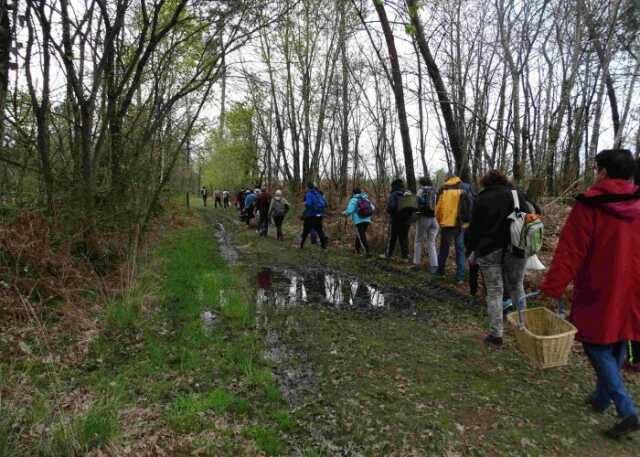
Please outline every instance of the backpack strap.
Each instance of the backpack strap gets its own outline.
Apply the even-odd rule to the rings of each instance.
[[[512,193],[512,197],[514,204],[514,212],[516,212],[516,213],[520,212],[520,204],[518,195],[517,190],[514,189],[510,192]]]
[[[588,197],[582,193],[574,198],[578,201],[588,205],[596,205],[610,203],[615,203],[636,200],[640,199],[640,190],[632,194],[605,194],[594,196]]]

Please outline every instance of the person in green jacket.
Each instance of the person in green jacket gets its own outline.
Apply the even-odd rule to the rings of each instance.
[[[370,254],[370,250],[366,235],[367,229],[372,222],[371,217],[375,209],[373,204],[370,200],[368,194],[357,187],[353,189],[352,196],[343,214],[351,217],[356,232],[355,241],[355,246],[356,252],[360,253],[362,248],[367,258]]]

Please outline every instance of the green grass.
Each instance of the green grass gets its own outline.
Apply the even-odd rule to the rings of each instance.
[[[169,427],[175,435],[179,453],[190,454],[197,442],[212,455],[245,455],[254,446],[273,454],[282,452],[286,445],[282,434],[292,429],[292,422],[283,414],[273,416],[274,408],[282,408],[282,399],[269,365],[262,360],[262,339],[255,329],[255,306],[243,283],[238,271],[232,270],[218,253],[210,229],[204,225],[182,229],[168,235],[145,262],[135,288],[118,300],[112,300],[98,317],[100,332],[91,341],[89,353],[80,366],[69,367],[57,366],[53,373],[41,362],[31,357],[9,365],[3,361],[0,367],[3,382],[10,388],[16,387],[25,374],[40,391],[27,405],[6,402],[1,405],[11,413],[0,418],[0,456],[64,456],[81,455],[101,447],[134,445],[121,431],[142,425],[158,430]],[[90,407],[61,410],[57,400],[74,395],[79,391],[92,400]],[[215,324],[205,328],[200,317],[206,309],[216,315]],[[50,430],[36,439],[26,439],[23,430]],[[257,431],[238,442],[242,430],[252,427]],[[41,349],[35,341],[29,343],[36,355]],[[221,438],[211,442],[210,432]],[[143,419],[135,419],[135,413],[144,414]],[[19,415],[20,407],[30,413]]]
[[[533,370],[517,351],[510,335],[503,350],[488,350],[479,342],[486,326],[483,310],[473,310],[454,302],[418,301],[418,309],[433,316],[429,323],[394,315],[371,318],[362,314],[329,310],[321,306],[255,307],[254,272],[273,265],[345,271],[379,287],[414,288],[429,280],[424,273],[354,256],[347,250],[291,249],[290,243],[261,238],[231,222],[232,211],[208,210],[202,214],[210,221],[224,220],[242,253],[242,264],[230,267],[219,254],[209,226],[190,227],[170,232],[144,263],[135,288],[119,300],[110,301],[98,317],[98,335],[93,335],[86,358],[74,365],[45,363],[46,349],[36,337],[26,341],[33,355],[15,356],[14,343],[0,338],[0,380],[3,388],[0,409],[0,457],[50,456],[55,457],[82,455],[109,446],[117,456],[126,447],[145,444],[135,436],[168,436],[167,441],[158,443],[171,455],[243,456],[257,454],[318,456],[347,455],[582,456],[640,456],[639,439],[614,443],[601,439],[600,432],[616,420],[612,413],[595,416],[581,403],[592,387],[593,375],[581,354],[572,354],[570,367],[546,371]],[[293,353],[286,368],[304,367],[313,371],[315,382],[290,409],[274,377],[271,365],[263,359],[264,335],[269,330]],[[200,318],[204,309],[216,314],[215,324],[205,328]],[[76,339],[68,337],[54,339],[61,354]],[[640,383],[632,377],[627,387],[640,399]],[[299,227],[288,224],[284,232],[290,241]]]
[[[268,455],[277,455],[281,454],[285,447],[285,445],[279,436],[278,431],[269,428],[257,427],[252,427],[246,430],[246,434],[252,438],[253,438],[258,448]]]
[[[219,415],[226,413],[245,414],[249,411],[249,405],[247,400],[241,399],[230,393],[222,389],[217,389],[210,392],[201,394],[195,393],[184,395],[177,397],[171,406],[167,416],[167,423],[176,431],[185,433],[202,431],[213,426],[214,422],[212,416],[216,414]]]
[[[268,318],[268,330],[278,334],[281,342],[304,353],[316,376],[317,384],[289,417],[295,426],[288,432],[303,455],[331,455],[344,450],[360,455],[571,456],[640,456],[640,437],[616,443],[603,439],[600,433],[616,421],[613,409],[605,415],[593,415],[582,403],[593,387],[593,374],[585,358],[580,353],[572,353],[569,367],[542,371],[532,368],[518,351],[510,334],[502,351],[485,348],[481,341],[487,325],[484,309],[471,309],[457,302],[439,302],[423,299],[417,303],[418,309],[433,316],[427,323],[392,315],[372,319],[359,313],[337,312],[319,306],[267,307],[259,311]],[[259,239],[253,231],[238,227],[228,215],[213,211],[207,217],[224,220],[242,254],[245,268],[253,274],[265,267],[277,265],[300,269],[311,268],[345,272],[382,287],[415,289],[430,280],[426,273],[411,271],[400,265],[353,256],[350,249],[329,249],[326,253],[312,246],[302,251],[290,248],[299,229],[297,221],[291,220],[284,230],[289,242]],[[636,399],[640,399],[640,379],[630,377],[627,386]],[[449,280],[434,280],[446,287],[454,287]]]

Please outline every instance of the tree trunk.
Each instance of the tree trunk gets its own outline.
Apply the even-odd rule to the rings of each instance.
[[[426,64],[429,75],[437,94],[440,107],[444,120],[450,148],[456,163],[456,172],[464,181],[468,182],[470,178],[468,158],[464,152],[460,133],[458,130],[458,122],[455,117],[449,95],[442,78],[440,71],[430,50],[424,34],[424,29],[418,14],[417,0],[406,0],[407,5],[412,24],[415,29],[415,36],[418,46]]]
[[[400,132],[402,141],[406,175],[407,187],[414,192],[416,191],[416,183],[413,162],[413,156],[410,139],[409,129],[405,105],[401,74],[395,41],[384,7],[383,1],[379,0],[373,0],[377,14],[380,20],[388,50],[392,72],[393,88],[400,127]]]

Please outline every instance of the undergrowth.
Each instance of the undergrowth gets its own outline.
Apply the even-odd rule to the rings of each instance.
[[[237,275],[219,255],[209,229],[200,226],[182,229],[168,235],[146,262],[135,287],[120,299],[110,301],[98,318],[98,333],[92,336],[88,354],[77,367],[45,362],[48,349],[31,341],[33,356],[11,361],[4,358],[0,367],[3,385],[0,421],[0,456],[64,456],[83,455],[98,448],[111,455],[119,455],[125,447],[140,456],[158,444],[168,452],[190,453],[197,449],[207,455],[245,455],[260,450],[270,455],[279,454],[285,449],[286,436],[294,427],[269,367],[261,358],[262,344],[255,331],[255,309]],[[211,322],[205,325],[202,316],[205,311],[211,313]],[[21,388],[27,375],[28,392]]]

